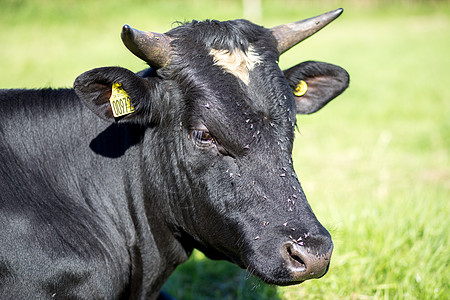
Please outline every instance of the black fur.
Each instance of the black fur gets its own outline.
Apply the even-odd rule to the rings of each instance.
[[[277,66],[276,40],[268,30],[244,20],[226,22],[210,21],[185,24],[170,31],[173,50],[171,64],[160,70],[148,70],[135,74],[125,69],[116,67],[94,69],[79,76],[74,83],[74,90],[5,90],[0,92],[0,277],[0,298],[33,299],[155,299],[165,281],[176,266],[186,260],[196,247],[212,258],[229,260],[257,275],[267,282],[281,285],[294,284],[312,277],[295,277],[286,264],[296,264],[293,254],[279,254],[295,238],[319,256],[330,252],[332,245],[329,234],[317,220],[309,206],[293,169],[291,157],[297,108],[292,93],[296,81],[309,79],[308,71],[303,72],[302,65],[284,73]],[[209,52],[211,48],[246,51],[251,44],[263,62],[251,70],[249,86],[214,64]],[[137,109],[133,114],[114,120],[109,105],[111,85],[120,81]],[[348,74],[339,67],[309,62],[306,69],[320,68],[319,74],[337,78],[338,84],[322,85],[317,92],[337,96],[348,84]],[[327,68],[340,71],[327,73]],[[316,110],[325,104],[318,103]]]

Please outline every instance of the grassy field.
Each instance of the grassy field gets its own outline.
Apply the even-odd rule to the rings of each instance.
[[[310,58],[335,63],[347,69],[351,76],[350,89],[316,115],[300,117],[294,152],[295,166],[310,203],[319,219],[332,234],[335,246],[330,271],[324,278],[291,287],[268,286],[227,262],[217,262],[206,259],[198,252],[170,278],[164,289],[181,299],[450,299],[450,249],[449,245],[450,223],[450,10],[448,1],[399,1],[392,5],[390,1],[263,1],[263,14],[258,23],[271,26],[308,17],[342,6],[346,11],[337,21],[283,56],[280,63],[283,69]],[[24,87],[71,86],[75,77],[87,70],[100,66],[118,65],[137,71],[146,66],[125,49],[120,40],[120,27],[127,23],[137,28],[161,32],[169,30],[175,21],[211,18],[224,20],[243,17],[241,2],[228,0],[154,1],[136,1],[132,4],[116,1],[52,1],[48,0],[20,1],[3,0],[0,12],[0,88]]]

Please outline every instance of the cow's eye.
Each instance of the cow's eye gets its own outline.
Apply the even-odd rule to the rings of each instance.
[[[211,135],[208,131],[204,130],[192,130],[191,135],[192,139],[196,146],[201,147],[208,147],[214,144],[215,142],[214,138]]]

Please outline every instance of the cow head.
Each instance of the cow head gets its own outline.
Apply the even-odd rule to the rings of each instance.
[[[140,123],[148,128],[143,143],[148,156],[144,173],[160,174],[159,187],[149,182],[149,194],[170,206],[165,221],[186,249],[198,248],[211,258],[229,260],[257,275],[268,283],[287,285],[322,276],[327,272],[333,247],[330,235],[316,218],[309,205],[293,168],[292,153],[296,115],[316,112],[348,87],[349,77],[346,71],[335,65],[311,61],[301,63],[285,71],[279,70],[278,59],[282,53],[335,19],[343,10],[336,10],[314,18],[269,29],[263,28],[245,20],[193,22],[181,25],[165,34],[141,32],[124,25],[122,36],[126,46],[135,54],[149,63],[152,69],[136,74],[122,68],[99,68],[82,74],[75,82],[75,90],[84,103],[95,113],[104,119],[112,121]],[[134,106],[130,114],[114,117],[109,100],[117,82]],[[165,165],[154,160],[156,156],[164,160]]]

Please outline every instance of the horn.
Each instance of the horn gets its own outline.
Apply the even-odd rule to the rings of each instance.
[[[164,34],[141,31],[133,28],[128,25],[124,25],[122,29],[121,38],[126,47],[134,54],[138,57],[147,62],[153,67],[158,68],[166,66],[170,61],[170,57],[171,49],[170,45],[171,39]]]
[[[276,39],[278,43],[278,50],[280,55],[282,54],[300,42],[317,32],[324,27],[334,20],[342,14],[343,10],[344,9],[340,8],[320,15],[318,16],[292,23],[281,25],[270,29]]]

